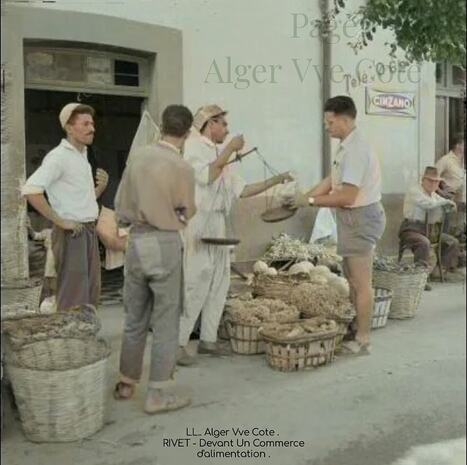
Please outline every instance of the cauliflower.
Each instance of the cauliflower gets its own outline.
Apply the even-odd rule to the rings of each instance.
[[[267,273],[267,272],[269,268],[267,264],[263,261],[258,261],[254,264],[253,269],[254,273],[259,274],[263,273]]]
[[[266,270],[265,274],[268,276],[277,276],[278,274],[277,270],[275,268],[271,267],[270,267]]]
[[[313,264],[307,261],[303,261],[293,265],[289,270],[289,275],[305,274],[309,274],[314,268]]]
[[[349,296],[349,286],[348,282],[345,278],[337,276],[333,276],[328,279],[328,284],[332,287],[337,291],[339,292],[339,294],[345,297]]]

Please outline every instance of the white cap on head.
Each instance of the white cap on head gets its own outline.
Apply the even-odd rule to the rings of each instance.
[[[217,105],[207,105],[198,109],[194,117],[193,126],[200,132],[205,123],[207,123],[210,119],[218,116],[222,116],[227,114],[227,112]]]
[[[66,105],[65,105],[60,112],[59,116],[59,120],[61,125],[64,130],[65,126],[68,122],[72,113],[77,107],[81,105],[80,103],[70,103]]]

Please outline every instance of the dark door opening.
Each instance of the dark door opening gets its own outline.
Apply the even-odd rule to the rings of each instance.
[[[124,170],[129,150],[140,120],[143,98],[135,97],[67,92],[25,89],[25,124],[26,146],[26,173],[29,177],[40,165],[45,155],[52,149],[57,146],[65,135],[58,121],[58,116],[61,109],[65,104],[78,101],[91,106],[96,110],[96,133],[93,145],[97,159],[109,170],[109,175],[118,184]],[[40,220],[33,214],[35,224]]]

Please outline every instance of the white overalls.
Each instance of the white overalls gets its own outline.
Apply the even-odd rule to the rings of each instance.
[[[245,186],[245,182],[236,174],[231,166],[225,167],[220,177],[209,185],[209,164],[215,161],[218,155],[218,148],[213,142],[193,129],[192,134],[185,144],[184,159],[195,168],[196,189],[195,193],[197,212],[184,232],[185,251],[184,258],[185,298],[184,312],[181,318],[179,344],[184,347],[187,343],[201,311],[201,340],[207,342],[216,342],[219,323],[224,307],[230,283],[230,247],[208,245],[201,242],[201,237],[224,238],[228,234],[227,225],[233,202],[239,197]]]

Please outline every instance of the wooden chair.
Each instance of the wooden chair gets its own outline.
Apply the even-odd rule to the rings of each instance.
[[[428,211],[425,217],[425,225],[426,235],[430,241],[431,247],[436,256],[436,263],[435,267],[438,267],[441,282],[444,282],[444,274],[442,266],[441,254],[442,246],[442,236],[444,227],[445,215],[444,209],[442,212],[441,221],[434,223],[430,224],[428,221],[429,218]],[[407,248],[407,246],[399,241],[398,262],[401,262],[404,252]]]

